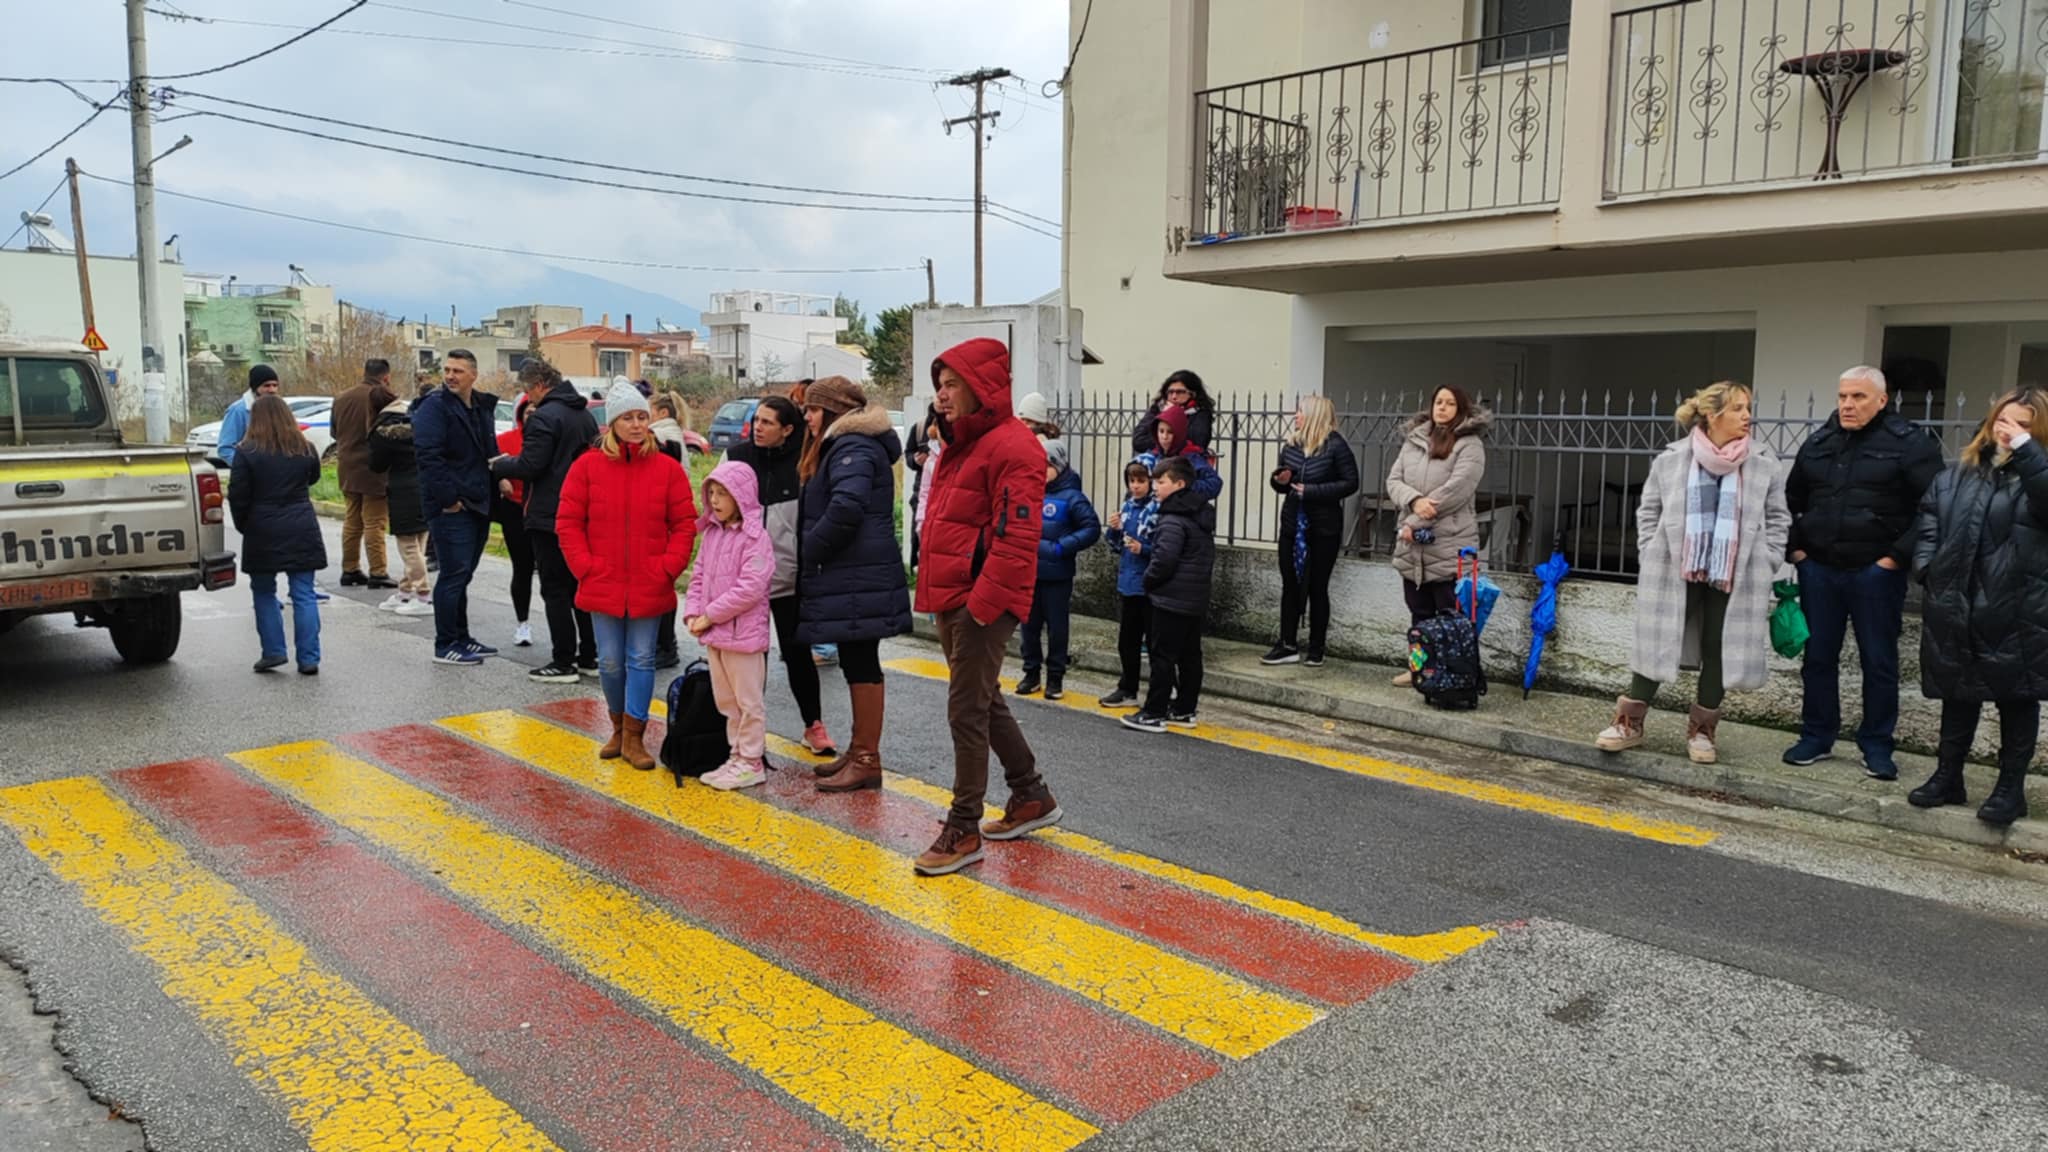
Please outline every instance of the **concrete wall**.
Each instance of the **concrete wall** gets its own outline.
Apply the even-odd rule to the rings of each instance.
[[[1547,642],[1538,686],[1544,690],[1613,698],[1627,687],[1633,639],[1634,588],[1627,584],[1567,579],[1560,587],[1557,628]],[[1331,584],[1333,612],[1328,648],[1332,656],[1376,662],[1391,676],[1404,653],[1409,620],[1398,577],[1387,564],[1340,559]],[[1208,634],[1265,645],[1277,637],[1280,591],[1276,554],[1271,548],[1219,548]],[[1503,591],[1482,637],[1482,653],[1493,693],[1519,692],[1529,642],[1529,615],[1537,585],[1533,578],[1491,573]],[[1731,719],[1797,731],[1802,694],[1798,663],[1770,655],[1770,682],[1761,691],[1729,694],[1723,709]],[[1902,640],[1901,745],[1931,754],[1938,738],[1939,706],[1918,693],[1919,619],[1908,613]],[[1077,578],[1074,612],[1106,619],[1116,618],[1115,557],[1105,546],[1084,553]],[[1853,637],[1843,651],[1842,693],[1847,727],[1852,733],[1859,710],[1861,683]],[[1658,702],[1668,710],[1690,701],[1698,685],[1690,673],[1664,689]],[[1995,751],[1995,724],[1980,726],[1977,753],[1987,757]],[[2036,765],[2048,765],[2048,753],[2037,752]]]
[[[77,342],[84,334],[75,257],[68,253],[0,250],[0,306],[7,314],[6,326],[18,334]],[[120,420],[139,423],[142,415],[142,365],[138,278],[134,259],[90,256],[88,263],[98,330],[110,347],[100,360],[115,381],[115,403]],[[181,264],[165,260],[159,266],[156,308],[165,345],[160,351],[164,359],[167,398],[174,439],[181,438],[187,422],[188,383],[184,343],[184,270]]]

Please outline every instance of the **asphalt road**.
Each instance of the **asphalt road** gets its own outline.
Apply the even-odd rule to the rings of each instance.
[[[1479,924],[1500,928],[1497,939],[1365,998],[1103,1132],[1089,1148],[2038,1149],[2048,1145],[2048,1008],[2036,969],[2048,950],[2048,869],[1711,803],[1575,771],[1212,701],[1205,721],[1289,739],[1294,753],[1276,756],[1185,736],[1141,736],[1075,709],[1024,701],[1019,713],[1073,831],[1393,933],[1420,934]],[[41,619],[0,640],[0,787],[69,778],[592,695],[595,685],[553,689],[524,679],[545,649],[516,650],[478,670],[429,663],[430,623],[374,612],[369,594],[340,595],[324,614],[326,656],[320,677],[255,676],[245,590],[188,598],[186,643],[173,663],[145,671],[120,667],[104,635]],[[144,1125],[154,1149],[303,1148],[305,1119],[280,1104],[170,991],[163,976],[19,838],[0,825],[0,956],[26,973],[40,1010],[59,1014],[54,1056],[45,1019],[0,1010],[0,1149],[132,1147],[78,1082]],[[1481,781],[1533,796],[1692,825],[1714,836],[1707,846],[1674,846],[1536,811],[1334,770],[1317,749],[1369,754],[1451,779]],[[942,785],[951,779],[942,684],[892,672],[885,760],[900,773]],[[473,613],[486,642],[510,640],[502,566],[488,563]],[[774,730],[797,734],[779,671],[770,676]],[[827,722],[845,732],[844,691],[826,674]],[[820,1130],[849,1147],[871,1146],[860,1134],[824,1121]],[[461,1140],[423,1133],[410,1147],[465,1147]],[[930,656],[909,644],[889,656]]]

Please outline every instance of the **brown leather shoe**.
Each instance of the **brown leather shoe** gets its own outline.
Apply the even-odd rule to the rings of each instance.
[[[623,717],[621,756],[633,767],[643,771],[652,770],[656,765],[656,759],[646,749],[642,740],[647,722],[627,715]]]
[[[845,768],[831,777],[822,779],[817,783],[817,790],[822,793],[839,793],[881,789],[884,784],[884,772],[878,757],[863,747],[854,751],[850,756]]]
[[[611,760],[620,758],[622,749],[623,731],[623,713],[613,712],[610,716],[612,728],[610,736],[599,752],[600,759]]]
[[[1004,841],[1019,838],[1037,830],[1057,824],[1063,816],[1063,811],[1049,791],[1043,791],[1037,799],[1019,800],[1014,797],[1000,819],[984,821],[979,828],[986,839]]]
[[[914,871],[923,876],[938,876],[953,873],[984,858],[981,836],[971,829],[959,828],[949,823],[943,826],[936,842],[913,862]]]
[[[853,755],[854,750],[850,743],[848,747],[832,760],[827,762],[814,765],[813,772],[816,777],[823,779],[835,776],[845,768]]]

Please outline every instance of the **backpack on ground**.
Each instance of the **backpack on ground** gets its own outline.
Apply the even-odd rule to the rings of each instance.
[[[667,691],[668,725],[659,753],[661,764],[675,774],[678,788],[687,777],[699,777],[721,766],[731,755],[726,736],[726,723],[716,704],[708,663],[698,658],[669,684]]]
[[[1430,706],[1450,710],[1474,710],[1487,687],[1480,655],[1477,623],[1471,615],[1448,612],[1413,625],[1408,633],[1408,662],[1414,686]],[[1476,576],[1477,560],[1473,561]]]

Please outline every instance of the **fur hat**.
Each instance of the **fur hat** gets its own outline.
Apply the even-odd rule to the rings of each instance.
[[[623,377],[615,377],[605,397],[605,416],[607,424],[615,421],[625,413],[636,410],[651,415],[651,408],[647,400],[632,382]]]
[[[859,384],[843,376],[829,376],[813,381],[806,389],[803,402],[804,407],[816,407],[834,415],[841,415],[867,407],[868,397]]]

